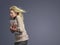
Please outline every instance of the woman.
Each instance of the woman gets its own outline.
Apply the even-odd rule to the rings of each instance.
[[[15,36],[15,41],[14,45],[27,45],[27,42],[29,38],[27,33],[25,29],[24,23],[24,19],[22,13],[25,13],[25,11],[21,9],[16,6],[11,6],[10,9],[10,30]]]

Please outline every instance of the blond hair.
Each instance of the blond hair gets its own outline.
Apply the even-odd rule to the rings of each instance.
[[[19,14],[21,18],[22,16],[22,19],[24,19],[22,13],[26,13],[26,11],[22,9],[17,7],[18,6],[12,6],[11,5],[10,10],[12,10],[17,13],[19,13],[18,16]]]

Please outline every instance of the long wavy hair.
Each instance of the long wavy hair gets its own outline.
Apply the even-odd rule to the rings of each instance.
[[[26,11],[16,6],[12,6],[8,9],[12,10],[18,14],[16,15],[20,15],[20,17],[24,20],[23,14],[21,13],[26,13]]]

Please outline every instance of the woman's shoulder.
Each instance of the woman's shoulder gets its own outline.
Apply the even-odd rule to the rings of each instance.
[[[17,18],[21,18],[18,14],[16,17]]]
[[[22,22],[23,21],[22,17],[18,15],[16,18],[18,21]]]
[[[16,18],[18,19],[22,19],[21,16],[18,15]]]

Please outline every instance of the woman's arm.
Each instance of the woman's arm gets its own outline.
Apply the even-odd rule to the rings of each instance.
[[[23,32],[23,21],[21,17],[19,16],[17,16],[17,18],[18,28],[17,26],[18,31]]]
[[[10,30],[12,33],[17,32],[17,28],[15,28],[12,26],[10,26]]]

